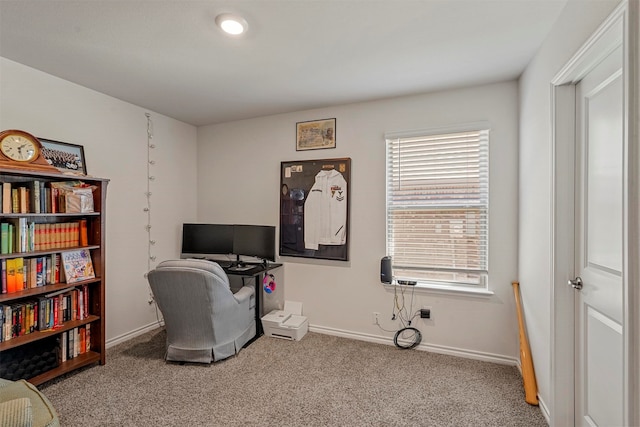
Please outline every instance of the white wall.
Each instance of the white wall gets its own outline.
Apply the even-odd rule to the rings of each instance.
[[[110,179],[107,194],[107,226],[106,339],[113,343],[156,322],[155,306],[148,304],[149,290],[144,274],[148,266],[147,214],[142,210],[146,206],[147,176],[147,112],[151,114],[154,131],[153,143],[158,147],[151,153],[156,163],[151,172],[157,179],[152,182],[152,236],[157,242],[152,251],[159,261],[179,255],[181,223],[195,218],[196,204],[196,128],[41,72],[0,57],[0,129],[21,129],[40,137],[83,145],[89,174]]]
[[[520,79],[520,149],[519,168],[520,172],[519,203],[520,216],[519,231],[519,271],[524,312],[534,363],[540,398],[543,405],[551,405],[551,336],[550,325],[552,297],[552,244],[551,238],[552,222],[551,213],[552,183],[551,110],[550,85],[553,78],[613,9],[618,4],[617,0],[603,1],[570,0],[541,48]],[[550,413],[554,410],[546,406]]]
[[[394,294],[380,285],[379,274],[380,259],[385,253],[385,132],[431,128],[485,120],[491,123],[490,160],[491,164],[490,227],[490,287],[496,295],[484,298],[426,293],[416,294],[414,307],[431,306],[433,321],[426,323],[418,319],[417,324],[423,335],[423,342],[442,350],[462,351],[466,354],[513,362],[518,353],[518,338],[511,280],[517,280],[517,134],[518,106],[516,81],[478,87],[293,113],[202,127],[198,128],[198,220],[203,222],[246,223],[278,225],[280,161],[348,157],[352,158],[352,170],[350,196],[350,262],[340,262],[284,257],[285,299],[304,302],[304,311],[315,330],[390,343],[394,333],[383,332],[372,323],[372,312],[380,312],[384,329],[397,330],[398,323],[390,321]],[[331,117],[337,118],[337,149],[295,152],[295,122]]]

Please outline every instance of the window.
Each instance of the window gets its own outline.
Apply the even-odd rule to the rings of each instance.
[[[485,129],[433,134],[426,132],[408,135],[386,135],[387,149],[387,254],[391,256],[395,278],[414,280],[421,284],[436,285],[485,287],[488,273],[488,208],[489,202],[488,161],[488,142],[489,130]]]

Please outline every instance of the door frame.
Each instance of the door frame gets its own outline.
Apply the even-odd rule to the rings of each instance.
[[[640,4],[638,0],[624,0],[555,76],[551,82],[551,153],[552,157],[551,246],[551,367],[550,426],[575,425],[574,412],[575,401],[574,352],[575,291],[566,283],[575,276],[574,266],[575,158],[575,85],[597,64],[618,46],[623,47],[623,124],[623,141],[626,160],[624,173],[623,266],[623,321],[624,417],[625,425],[640,425],[640,408],[632,403],[640,401],[640,288],[640,206],[640,158],[639,138],[640,130],[639,105],[640,91],[638,43]]]

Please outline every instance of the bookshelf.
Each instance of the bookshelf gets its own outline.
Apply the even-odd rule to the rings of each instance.
[[[16,355],[29,351],[29,356],[37,360],[40,352],[56,362],[49,361],[45,368],[26,369],[25,379],[33,384],[38,385],[62,375],[95,363],[106,364],[105,333],[105,216],[107,179],[62,174],[55,171],[21,170],[0,166],[0,185],[5,189],[24,188],[22,197],[29,197],[27,210],[23,200],[18,201],[18,212],[15,212],[16,202],[12,197],[10,213],[6,207],[7,195],[3,197],[0,212],[0,223],[19,224],[27,223],[27,227],[19,225],[27,235],[27,247],[7,242],[10,235],[13,242],[20,239],[12,233],[24,234],[6,226],[0,230],[0,236],[5,243],[0,252],[0,265],[2,269],[0,298],[0,365],[30,362],[20,361]],[[62,200],[51,195],[52,183],[67,183],[78,181],[90,186],[94,211],[86,211],[86,192],[82,197],[81,210],[74,203],[68,204],[71,212],[63,212]],[[88,250],[93,268],[93,277],[71,283],[65,282],[62,252]],[[19,269],[9,270],[6,265],[22,265],[22,280],[14,278],[13,272],[18,273]],[[34,184],[37,180],[40,200],[35,198]],[[11,277],[12,291],[9,292],[7,275]],[[73,347],[73,336],[78,343]],[[20,365],[20,373],[26,367]],[[7,245],[12,246],[7,254]],[[60,276],[56,280],[56,269]]]

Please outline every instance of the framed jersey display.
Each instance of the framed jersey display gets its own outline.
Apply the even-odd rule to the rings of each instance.
[[[346,261],[348,260],[349,212],[349,202],[351,158],[281,162],[280,196],[280,256],[291,256]]]

